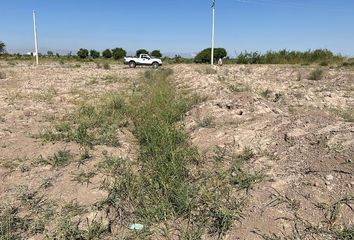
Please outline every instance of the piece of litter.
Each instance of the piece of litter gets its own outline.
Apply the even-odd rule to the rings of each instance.
[[[145,227],[141,224],[131,224],[129,227],[129,229],[134,230],[141,230]]]

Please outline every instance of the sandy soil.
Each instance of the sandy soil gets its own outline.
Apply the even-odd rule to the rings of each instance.
[[[314,67],[302,66],[236,65],[211,68],[203,65],[181,65],[169,65],[174,71],[173,79],[178,89],[190,91],[206,98],[204,102],[193,108],[187,115],[184,122],[192,143],[204,154],[211,156],[216,146],[227,147],[236,153],[247,147],[252,148],[257,155],[248,165],[249,170],[262,172],[264,178],[247,192],[247,205],[243,211],[244,219],[236,224],[224,239],[262,239],[261,234],[284,236],[312,227],[326,224],[349,226],[354,225],[353,201],[345,201],[345,197],[354,195],[354,71],[350,69],[334,68],[325,68],[323,80],[307,80]],[[100,96],[109,91],[116,91],[124,95],[129,93],[146,69],[140,68],[132,70],[119,65],[112,65],[110,70],[99,69],[93,64],[83,64],[79,67],[72,63],[60,64],[50,63],[37,67],[21,63],[12,66],[6,62],[0,62],[0,71],[6,72],[6,79],[0,79],[0,196],[2,204],[12,204],[18,200],[19,191],[24,190],[41,195],[60,206],[74,202],[85,208],[87,216],[95,215],[90,206],[106,197],[107,193],[99,188],[102,179],[99,174],[92,178],[90,184],[81,184],[73,181],[73,174],[82,171],[90,171],[102,160],[102,150],[111,155],[134,158],[137,151],[136,143],[127,129],[122,129],[117,133],[121,143],[121,147],[96,146],[92,152],[92,158],[84,166],[78,166],[75,160],[65,167],[58,169],[38,164],[38,159],[48,157],[63,149],[70,151],[74,159],[78,159],[83,150],[77,143],[48,143],[32,137],[43,129],[52,125],[54,121],[74,110],[81,101],[97,102]],[[201,126],[202,119],[209,119],[211,124]],[[49,180],[51,185],[43,187]]]

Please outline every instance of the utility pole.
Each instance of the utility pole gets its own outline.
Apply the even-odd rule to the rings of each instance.
[[[36,61],[36,65],[40,64],[39,63],[38,44],[37,34],[36,21],[36,14],[34,10],[33,11],[33,16],[34,32],[35,47]]]
[[[215,39],[214,35],[215,31],[215,0],[212,0],[212,36],[211,53],[211,65],[214,65],[214,43]]]

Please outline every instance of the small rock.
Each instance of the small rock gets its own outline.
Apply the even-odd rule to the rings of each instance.
[[[324,178],[326,178],[326,180],[330,181],[334,179],[335,178],[331,175],[328,175]]]
[[[232,104],[228,103],[227,105],[226,103],[226,108],[230,110],[231,108],[232,110]]]
[[[331,92],[326,92],[322,95],[324,95],[324,97],[332,97],[332,96]]]
[[[313,186],[318,187],[320,186],[319,182],[315,182],[313,185]]]
[[[243,111],[241,110],[237,110],[236,113],[238,115],[243,115]]]
[[[326,181],[325,184],[326,186],[330,185],[330,182]]]

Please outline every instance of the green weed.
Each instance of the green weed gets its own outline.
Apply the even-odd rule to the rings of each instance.
[[[268,99],[271,95],[272,93],[272,91],[268,89],[267,89],[263,91],[261,91],[260,95],[264,98]]]
[[[70,159],[71,161],[72,156],[69,150],[63,149],[65,150],[60,150],[52,156],[50,156],[47,158],[43,158],[41,154],[39,161],[41,164],[48,165],[52,166],[53,168],[62,167],[63,167],[69,164]]]
[[[87,172],[81,171],[81,172],[74,174],[73,173],[73,177],[72,180],[81,184],[85,184],[84,183],[88,186],[88,185],[93,182],[91,182],[91,178],[92,178],[97,174],[94,172]]]
[[[45,129],[34,137],[40,138],[46,141],[58,141],[62,140],[67,141],[74,141],[84,146],[92,147],[101,144],[115,147],[119,146],[119,142],[117,134],[118,128],[126,124],[124,113],[125,104],[119,94],[113,93],[104,97],[99,105],[95,106],[87,104],[82,104],[77,111],[71,114],[62,122],[56,125],[54,129]]]
[[[202,128],[210,128],[214,126],[215,125],[214,122],[214,118],[210,116],[209,116],[202,118],[201,121],[198,122],[197,127]]]
[[[247,92],[251,90],[251,87],[250,86],[238,83],[234,83],[236,84],[230,84],[228,85],[228,89],[232,92],[238,93],[239,92]]]

